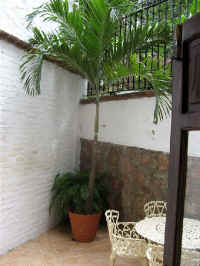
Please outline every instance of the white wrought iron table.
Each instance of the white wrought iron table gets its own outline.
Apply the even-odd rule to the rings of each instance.
[[[166,218],[167,217],[154,217],[150,218],[146,218],[136,223],[135,229],[140,235],[154,242],[164,245],[165,228]],[[187,249],[200,249],[200,221],[194,219],[184,218],[183,225],[182,246],[182,248]]]

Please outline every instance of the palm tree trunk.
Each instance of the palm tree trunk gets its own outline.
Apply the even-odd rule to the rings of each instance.
[[[88,186],[89,190],[89,196],[87,202],[86,200],[85,210],[88,214],[92,212],[92,205],[94,194],[94,189],[96,172],[97,158],[97,146],[98,142],[99,126],[99,108],[100,102],[99,89],[97,89],[96,92],[96,111],[95,115],[94,134],[94,139],[92,143],[91,164],[91,170],[89,178],[89,182]]]

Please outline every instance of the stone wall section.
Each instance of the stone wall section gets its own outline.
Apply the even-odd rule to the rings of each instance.
[[[80,89],[82,80],[79,76],[64,70],[49,62],[45,62],[42,74],[41,91],[41,95],[33,97],[25,95],[22,82],[20,81],[19,68],[20,59],[24,53],[22,50],[0,39],[0,149],[0,254],[4,253],[26,241],[35,237],[55,225],[55,221],[54,217],[49,217],[48,211],[52,185],[55,176],[58,172],[71,171],[76,167],[77,159],[76,150],[77,152],[79,144],[78,129],[78,109],[81,92]]]
[[[110,207],[120,211],[120,216],[124,220],[138,221],[144,217],[143,205],[147,202],[153,200],[167,200],[168,164],[169,154],[162,152],[149,150],[141,148],[114,144],[103,142],[98,143],[97,164],[97,172],[104,172],[108,175],[106,181],[110,192],[108,198]],[[188,164],[188,173],[185,210],[185,216],[200,219],[200,212],[199,208],[200,202],[199,194],[200,186],[200,158],[196,157],[190,157]],[[89,169],[91,164],[91,140],[81,139],[81,145],[80,166],[82,170]]]
[[[109,202],[110,208],[114,208],[120,210],[120,215],[123,220],[141,220],[144,216],[143,207],[145,203],[151,200],[166,200],[167,196],[167,185],[168,163],[168,156],[166,153],[142,149],[143,148],[132,147],[102,142],[98,143],[97,164],[97,172],[104,172],[108,175],[107,182],[110,191],[109,198]],[[91,141],[85,139],[81,139],[81,149],[80,166],[82,170],[89,169],[91,164]]]

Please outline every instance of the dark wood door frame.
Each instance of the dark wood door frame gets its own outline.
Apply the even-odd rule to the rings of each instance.
[[[181,25],[177,26],[177,40],[176,55],[173,61],[173,69],[172,116],[171,130],[170,153],[168,183],[168,206],[165,236],[164,261],[164,266],[180,266],[182,234],[184,211],[185,193],[186,184],[187,162],[188,138],[188,132],[192,130],[200,130],[200,14],[198,14]]]

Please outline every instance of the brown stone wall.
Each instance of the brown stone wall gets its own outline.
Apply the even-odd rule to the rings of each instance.
[[[144,216],[143,207],[145,203],[151,200],[167,200],[167,189],[168,167],[168,154],[166,153],[138,148],[101,142],[98,144],[97,165],[97,171],[100,173],[105,172],[107,175],[107,185],[110,191],[109,198],[110,207],[119,210],[122,220],[141,220]],[[200,170],[200,158],[194,157],[190,157],[188,161],[188,170],[185,211],[185,216],[200,219]],[[91,162],[91,141],[85,139],[81,139],[81,147],[80,168],[83,170],[89,169]]]
[[[110,208],[114,208],[120,210],[120,217],[125,220],[139,220],[144,217],[143,207],[146,202],[152,200],[166,200],[167,194],[168,157],[168,155],[162,152],[158,152],[134,147],[124,146],[101,142],[98,144],[97,165],[97,171],[106,173],[108,177],[107,179],[107,183],[110,192],[109,199]],[[81,141],[81,149],[80,166],[81,170],[89,169],[91,164],[91,141],[83,139]]]

